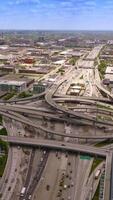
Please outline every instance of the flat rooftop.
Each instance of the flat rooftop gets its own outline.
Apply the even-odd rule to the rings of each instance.
[[[104,73],[109,74],[113,74],[113,67],[108,66],[106,69],[106,72]]]
[[[25,81],[12,81],[4,80],[0,80],[0,84],[4,84],[5,86],[5,84],[10,85],[20,86],[26,83]]]

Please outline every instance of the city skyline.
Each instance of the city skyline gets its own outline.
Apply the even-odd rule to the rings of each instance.
[[[107,0],[75,0],[43,0],[43,2],[40,0],[6,0],[3,2],[1,2],[0,11],[0,29],[10,29],[41,30],[113,30],[112,24],[113,16],[113,3],[111,0],[105,1]]]

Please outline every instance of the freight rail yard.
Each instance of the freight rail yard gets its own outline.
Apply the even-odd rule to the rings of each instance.
[[[86,53],[85,49],[77,59],[74,65],[69,63],[71,51],[67,51],[69,56],[64,56],[62,62],[49,71],[40,78],[40,81],[46,82],[51,79],[51,82],[46,89],[37,94],[36,93],[29,97],[19,98],[16,95],[12,98],[8,100],[1,98],[0,101],[0,114],[3,118],[3,125],[7,131],[7,136],[0,135],[0,139],[8,143],[8,156],[3,175],[0,180],[0,200],[45,200],[43,199],[51,200],[111,200],[113,197],[113,162],[112,158],[113,152],[113,94],[103,82],[100,77],[99,66],[103,52],[105,53],[106,47],[106,43],[101,44],[96,44],[93,48],[89,48]],[[62,51],[61,56],[66,54],[66,52]],[[30,89],[33,86],[31,81]],[[24,87],[24,92],[28,89]],[[60,68],[60,74],[58,72]]]

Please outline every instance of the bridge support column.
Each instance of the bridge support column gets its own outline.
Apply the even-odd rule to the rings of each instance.
[[[54,139],[54,134],[51,133],[50,136],[51,139]]]
[[[61,139],[61,141],[64,141],[64,136],[62,136]]]
[[[43,115],[42,120],[42,125],[47,126],[47,121],[45,117]]]
[[[45,139],[48,139],[48,133],[45,133]]]
[[[85,142],[88,143],[88,139],[86,137]]]

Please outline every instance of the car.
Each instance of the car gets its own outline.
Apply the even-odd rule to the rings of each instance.
[[[46,151],[44,151],[43,154],[46,154]]]
[[[41,163],[43,160],[43,156],[40,160]]]
[[[31,195],[29,195],[28,199],[30,200],[31,199]]]
[[[61,146],[65,146],[65,144],[61,144]]]
[[[50,185],[46,185],[46,190],[49,191],[50,189]]]
[[[67,185],[66,184],[62,187],[65,189],[67,189]]]
[[[58,156],[58,152],[56,152],[56,158]]]
[[[74,186],[74,182],[72,180],[71,185],[72,188]]]

